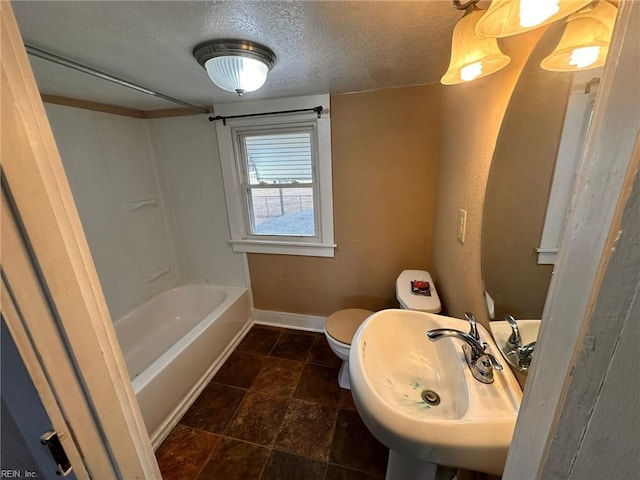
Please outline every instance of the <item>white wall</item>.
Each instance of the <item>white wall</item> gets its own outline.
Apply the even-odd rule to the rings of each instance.
[[[215,129],[204,115],[145,120],[57,105],[46,104],[46,109],[63,162],[112,318],[116,320],[154,294],[184,283],[211,283],[236,286],[248,286],[242,254],[234,253],[229,243],[230,235]]]
[[[149,120],[156,154],[164,172],[176,221],[179,250],[187,281],[197,283],[205,282],[236,286],[247,286],[249,282],[245,278],[242,254],[234,253],[229,242],[230,232],[215,127],[208,119],[208,115],[197,115]]]
[[[63,106],[46,104],[46,109],[63,162],[112,318],[116,320],[154,294],[177,285],[180,281],[177,254],[170,228],[169,215],[157,180],[158,174],[151,152],[148,130],[144,120],[96,112]]]

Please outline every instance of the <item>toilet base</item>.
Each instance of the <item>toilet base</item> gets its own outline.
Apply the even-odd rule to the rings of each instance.
[[[349,365],[348,361],[343,361],[338,373],[338,382],[340,387],[344,389],[351,390],[350,386],[349,371]]]

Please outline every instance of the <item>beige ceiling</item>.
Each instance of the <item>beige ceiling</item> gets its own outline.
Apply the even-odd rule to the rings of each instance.
[[[265,44],[276,53],[277,61],[263,88],[242,98],[264,99],[322,93],[344,93],[438,82],[447,67],[452,28],[463,13],[454,9],[450,0],[391,1],[264,1],[13,1],[13,7],[25,42],[64,57],[194,104],[205,105],[237,101],[235,94],[222,91],[212,84],[192,55],[193,46],[204,41],[219,38],[240,38]],[[31,61],[41,92],[142,109],[171,108],[173,104],[31,56]]]

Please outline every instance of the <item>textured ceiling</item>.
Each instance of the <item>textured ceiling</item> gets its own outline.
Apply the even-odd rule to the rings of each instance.
[[[13,7],[25,42],[64,57],[194,104],[205,105],[237,101],[235,94],[222,91],[212,84],[191,53],[194,46],[204,41],[219,38],[239,38],[263,43],[276,53],[277,61],[263,88],[242,98],[263,99],[322,93],[344,93],[438,82],[447,67],[452,28],[463,13],[454,9],[450,0],[424,0],[420,1],[202,1],[124,1],[13,1]],[[42,92],[142,109],[171,108],[175,105],[30,56],[38,84]]]

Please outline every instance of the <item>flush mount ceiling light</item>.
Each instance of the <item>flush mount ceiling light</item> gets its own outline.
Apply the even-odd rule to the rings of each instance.
[[[575,13],[568,18],[566,28],[558,44],[552,53],[540,62],[543,70],[565,72],[595,68],[603,66],[608,53],[609,45],[617,12],[616,7],[605,1],[601,1],[592,7],[587,7]]]
[[[463,5],[457,0],[453,0],[454,7],[458,9],[464,9],[465,13],[462,19],[455,25],[452,38],[452,48],[450,64],[448,70],[441,79],[441,83],[445,85],[457,84],[483,77],[494,73],[508,65],[511,58],[501,52],[495,38],[481,37],[475,33],[476,25],[485,12],[478,9],[475,5],[478,0],[472,0]]]
[[[269,48],[254,42],[230,39],[223,39],[205,42],[195,47],[192,53],[199,64],[205,68],[211,80],[219,87],[226,91],[235,92],[240,96],[247,92],[251,92],[258,89],[265,83],[267,75],[275,63],[276,56]]]
[[[493,0],[484,16],[477,24],[476,31],[479,35],[495,38],[500,38],[522,33],[529,30],[548,24],[572,14],[590,3],[594,0]]]

